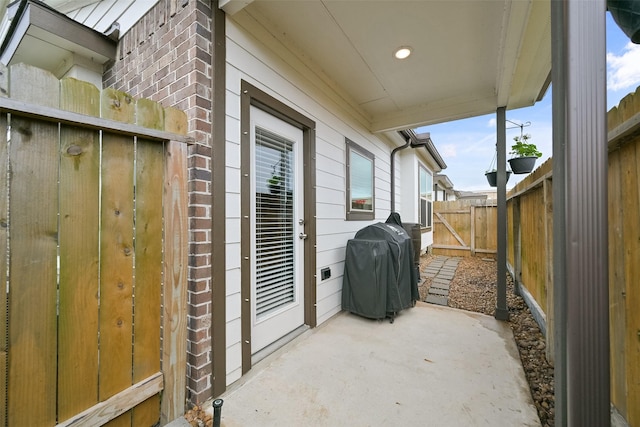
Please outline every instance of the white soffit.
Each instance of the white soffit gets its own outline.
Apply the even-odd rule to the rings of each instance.
[[[229,0],[225,7],[237,6],[253,18],[249,22],[254,22],[283,43],[332,87],[338,87],[348,100],[368,118],[371,130],[377,132],[408,128],[495,112],[498,107],[517,108],[533,104],[547,88],[551,65],[550,26],[550,0],[539,0],[367,1],[306,0],[302,1],[258,0],[251,2]],[[399,46],[410,46],[414,52],[407,60],[393,59],[393,53]]]

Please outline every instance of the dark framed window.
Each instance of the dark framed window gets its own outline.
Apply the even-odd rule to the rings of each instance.
[[[346,145],[346,220],[373,220],[375,217],[375,159],[374,155],[349,139],[345,139]]]
[[[433,178],[431,173],[425,167],[420,164],[419,167],[419,210],[418,214],[420,226],[428,228],[432,226],[432,215],[433,185]]]

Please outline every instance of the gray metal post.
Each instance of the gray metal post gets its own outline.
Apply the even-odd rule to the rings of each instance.
[[[565,3],[559,0],[551,1],[552,46],[552,118],[553,140],[553,247],[553,277],[554,287],[553,291],[554,329],[554,390],[555,426],[562,427],[567,426],[566,329],[566,306],[565,235],[566,226],[565,215],[565,178],[566,102],[565,95],[566,91],[565,38]]]
[[[565,4],[564,16],[555,16],[564,24],[561,40],[553,40],[565,49],[563,58],[553,58],[563,62],[565,85],[563,96],[566,103],[563,111],[554,111],[554,119],[563,114],[566,121],[564,133],[566,143],[564,163],[566,168],[564,181],[565,201],[564,229],[557,230],[564,238],[564,252],[554,252],[555,256],[562,253],[565,261],[564,281],[554,281],[556,289],[566,285],[565,312],[556,317],[556,325],[565,325],[562,338],[566,339],[566,409],[566,420],[556,424],[582,427],[610,425],[609,321],[608,302],[607,165],[606,116],[605,10],[606,0],[567,0]],[[557,5],[553,7],[554,15],[559,14]],[[558,184],[554,174],[554,188]]]
[[[507,258],[506,254],[507,248],[507,226],[506,203],[506,107],[499,107],[496,112],[497,138],[496,151],[497,149],[497,259],[497,299],[494,317],[499,320],[509,320],[509,315],[506,298],[506,264]]]

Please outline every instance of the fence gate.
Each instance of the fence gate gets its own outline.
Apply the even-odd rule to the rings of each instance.
[[[457,201],[434,201],[434,234],[433,253],[438,255],[455,256],[474,256],[478,253],[493,255],[497,253],[496,227],[497,215],[497,206],[494,200],[478,202],[465,200]]]
[[[102,425],[119,426],[153,426],[161,423],[161,392],[163,387],[180,388],[181,361],[163,363],[162,353],[182,351],[173,344],[183,329],[173,319],[183,308],[163,305],[163,295],[182,303],[185,274],[174,262],[186,267],[179,243],[186,235],[185,144],[186,138],[173,134],[187,127],[184,114],[113,90],[100,91],[92,85],[72,79],[58,80],[47,72],[20,64],[1,71],[3,95],[11,95],[0,100],[0,276],[6,284],[0,293],[0,426]],[[175,404],[176,395],[163,397],[162,408],[163,417],[175,416],[166,405]]]

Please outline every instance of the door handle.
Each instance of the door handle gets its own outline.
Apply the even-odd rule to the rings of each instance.
[[[307,239],[308,235],[304,233],[300,233],[299,236],[299,238],[303,240]]]

